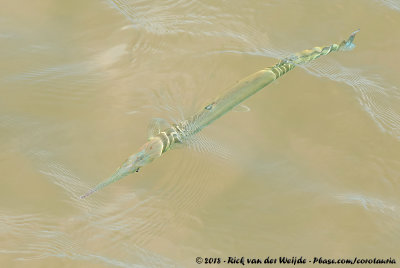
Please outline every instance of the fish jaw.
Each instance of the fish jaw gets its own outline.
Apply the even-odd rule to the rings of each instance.
[[[161,156],[163,149],[163,144],[162,140],[158,137],[154,137],[140,148],[138,153],[132,155],[123,163],[119,169],[120,172],[128,174],[136,171],[140,168],[150,163],[156,159]]]
[[[97,185],[85,194],[80,197],[81,199],[85,198],[103,188],[110,184],[123,178],[131,173],[136,172],[143,166],[148,164],[153,161],[157,158],[161,156],[163,148],[163,144],[161,139],[158,137],[153,138],[141,147],[139,152],[130,156],[117,170],[111,177]]]

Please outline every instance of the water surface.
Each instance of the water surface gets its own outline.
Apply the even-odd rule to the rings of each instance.
[[[0,198],[0,261],[4,267],[196,267],[195,257],[266,257],[295,256],[336,258],[341,257],[400,258],[400,129],[399,48],[400,6],[397,1],[187,1],[36,1],[4,1],[0,14],[0,164],[2,183]],[[174,122],[190,115],[236,81],[297,51],[341,41],[357,28],[361,28],[354,51],[332,54],[313,63],[297,68],[245,102],[248,112],[231,112],[204,130],[198,148],[173,150],[149,166],[84,200],[78,198],[90,188],[110,175],[124,160],[145,142],[148,122],[156,116]]]

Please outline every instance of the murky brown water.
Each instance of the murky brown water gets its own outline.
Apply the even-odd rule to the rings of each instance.
[[[0,192],[0,267],[200,267],[195,260],[198,256],[226,259],[230,256],[259,258],[287,256],[338,258],[395,258],[400,264],[400,127],[399,50],[400,4],[396,1],[187,1],[3,1],[0,11],[0,156],[1,185]],[[78,199],[89,188],[109,176],[131,154],[146,141],[146,128],[151,118],[161,117],[173,122],[189,115],[238,79],[275,63],[283,57],[306,48],[339,42],[358,28],[362,28],[356,39],[357,48],[350,52],[332,54],[313,63],[294,70],[247,101],[250,112],[231,112],[203,131],[204,135],[215,143],[214,150],[202,152],[186,149],[173,150],[139,172],[113,184],[85,200]],[[222,264],[207,267],[234,267]]]

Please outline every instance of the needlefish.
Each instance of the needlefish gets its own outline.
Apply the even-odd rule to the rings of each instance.
[[[140,168],[155,160],[168,151],[176,147],[177,144],[184,144],[197,133],[251,96],[265,87],[300,64],[304,64],[335,51],[345,51],[353,49],[355,45],[353,43],[357,30],[350,35],[348,39],[343,41],[339,44],[334,44],[323,47],[315,47],[292,55],[279,61],[276,65],[261,70],[239,81],[232,87],[227,90],[221,97],[217,98],[192,116],[185,120],[179,123],[169,125],[162,129],[162,122],[155,120],[150,128],[148,140],[139,150],[139,152],[130,156],[116,171],[113,175],[93,188],[80,198],[85,198],[108,185],[121,179],[131,173],[138,172]]]

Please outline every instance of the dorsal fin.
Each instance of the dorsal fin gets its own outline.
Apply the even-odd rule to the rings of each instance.
[[[148,126],[148,131],[147,136],[149,140],[159,134],[162,130],[169,127],[170,126],[169,123],[165,120],[161,118],[152,118]]]
[[[241,104],[240,104],[236,106],[232,109],[232,111],[239,112],[249,112],[251,110],[248,106]]]

